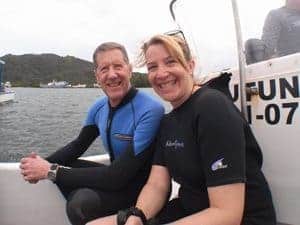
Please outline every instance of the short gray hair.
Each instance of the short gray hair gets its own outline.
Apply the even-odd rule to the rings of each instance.
[[[124,60],[127,64],[129,64],[129,60],[127,52],[124,46],[118,43],[114,42],[107,42],[103,43],[96,48],[93,54],[93,62],[95,67],[97,67],[97,65],[96,58],[99,53],[108,51],[116,49],[120,50],[123,56]]]

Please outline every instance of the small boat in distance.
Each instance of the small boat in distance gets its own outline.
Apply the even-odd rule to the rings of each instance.
[[[87,85],[85,84],[80,84],[80,83],[76,85],[72,85],[72,88],[86,88]]]
[[[7,88],[11,88],[12,86],[10,81],[8,81],[4,83],[4,86]]]
[[[14,100],[15,98],[15,92],[11,90],[6,89],[5,87],[3,90],[1,86],[0,93],[0,104],[9,102]]]
[[[95,88],[100,88],[100,85],[98,83],[94,83],[93,86]]]
[[[60,81],[52,80],[54,81],[47,83],[49,84],[44,84],[40,83],[40,88],[65,88],[70,87],[68,83],[69,82],[64,81]]]
[[[7,81],[4,85],[2,82],[2,75],[3,67],[5,63],[4,61],[0,60],[0,104],[9,102],[14,100],[15,96],[15,92],[11,90],[6,87],[8,83]]]

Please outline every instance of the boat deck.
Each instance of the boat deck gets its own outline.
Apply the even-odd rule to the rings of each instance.
[[[16,225],[20,224],[25,225],[71,225],[68,220],[65,210],[65,200],[56,185],[53,185],[52,181],[45,180],[33,185],[24,181],[19,169],[19,163],[0,163],[0,219],[0,225]],[[85,158],[93,161],[97,161],[103,163],[109,163],[109,159],[108,155],[100,155]],[[178,187],[175,183],[174,187],[173,196],[174,196]]]

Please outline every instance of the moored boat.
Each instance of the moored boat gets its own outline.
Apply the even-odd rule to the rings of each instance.
[[[10,81],[8,81],[4,83],[4,86],[7,88],[11,88],[12,86]]]
[[[53,80],[53,81],[46,84],[42,84],[41,82],[40,87],[42,88],[64,88],[69,87],[69,86],[68,82],[64,81],[59,81]]]
[[[7,85],[11,83],[6,82],[4,85],[2,82],[2,77],[3,67],[5,63],[4,61],[0,60],[0,104],[2,103],[6,103],[14,100],[15,96],[15,92],[12,90],[8,89]]]
[[[4,91],[0,91],[0,104],[3,103],[5,103],[13,101],[15,98],[15,92],[11,90],[6,90]]]
[[[80,83],[76,85],[72,85],[72,88],[85,88],[88,86],[85,84],[80,84]]]

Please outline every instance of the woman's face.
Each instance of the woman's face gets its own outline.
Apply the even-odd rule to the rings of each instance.
[[[180,105],[190,97],[193,86],[193,80],[192,75],[194,67],[194,62],[192,61],[188,62],[188,69],[186,69],[180,64],[178,60],[170,55],[166,49],[163,44],[154,44],[149,46],[146,52],[145,56],[146,60],[146,64],[148,71],[148,78],[151,85],[155,91],[159,96],[165,100],[170,102],[174,108],[178,107]]]

